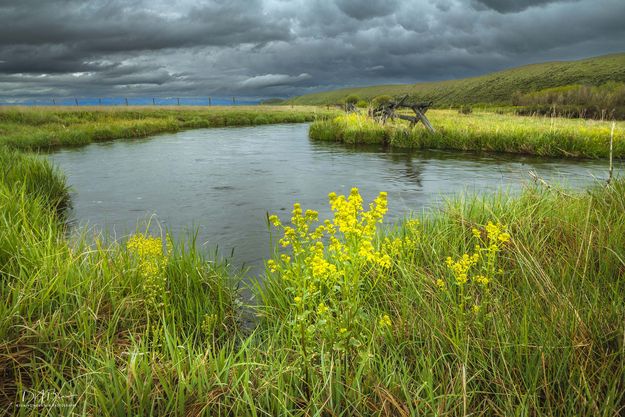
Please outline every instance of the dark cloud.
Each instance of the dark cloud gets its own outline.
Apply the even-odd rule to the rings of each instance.
[[[337,0],[336,4],[341,11],[352,18],[359,20],[363,20],[386,16],[396,10],[397,5],[397,1],[391,0],[370,0],[366,1],[358,0]]]
[[[543,6],[551,3],[568,2],[579,1],[577,0],[475,0],[476,5],[495,10],[501,13],[510,13],[522,11],[534,6]]]
[[[152,50],[168,48],[212,45],[229,46],[245,43],[258,43],[280,39],[288,39],[288,27],[278,19],[268,19],[264,13],[262,2],[255,0],[247,0],[243,2],[213,1],[191,5],[183,9],[176,8],[176,2],[171,2],[169,7],[153,7],[159,3],[147,1],[128,2],[123,0],[93,1],[64,0],[18,0],[0,5],[0,45],[40,45],[61,44],[87,52],[111,52]]]
[[[199,96],[213,95],[286,96],[346,86],[385,83],[405,83],[471,76],[517,65],[556,59],[571,59],[622,51],[625,38],[625,3],[621,0],[527,0],[523,1],[489,0],[386,1],[380,0],[245,0],[141,0],[130,2],[119,0],[3,0],[0,4],[0,97],[49,96],[110,96],[122,93],[126,95]]]

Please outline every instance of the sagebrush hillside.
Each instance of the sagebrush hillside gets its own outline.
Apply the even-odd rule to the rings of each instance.
[[[354,94],[365,100],[370,100],[379,95],[396,95],[409,94],[423,100],[433,100],[437,106],[444,106],[481,103],[501,105],[512,104],[512,99],[515,94],[532,92],[550,88],[574,84],[599,85],[609,82],[625,82],[625,53],[620,53],[573,61],[548,62],[523,66],[472,78],[412,84],[371,86],[367,87],[343,89],[326,92],[310,94],[291,99],[288,103],[302,105],[321,105],[338,103],[348,95]]]

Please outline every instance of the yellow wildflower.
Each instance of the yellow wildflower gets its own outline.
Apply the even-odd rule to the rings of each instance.
[[[474,280],[478,283],[485,286],[488,285],[489,281],[488,277],[482,275],[478,275],[474,277]]]
[[[468,272],[472,266],[478,262],[479,258],[479,254],[474,254],[470,257],[468,254],[464,254],[459,260],[454,262],[449,256],[446,261],[448,266],[452,271],[455,277],[457,285],[464,285],[468,280]]]
[[[167,291],[167,284],[165,270],[168,263],[168,259],[163,250],[163,243],[160,238],[148,236],[140,233],[132,236],[128,239],[126,246],[128,250],[135,258],[137,262],[137,269],[143,280],[142,284],[146,306],[149,311],[155,311],[164,306],[164,295]],[[169,254],[173,249],[173,244],[169,238],[166,242]]]
[[[317,308],[317,314],[322,315],[326,313],[329,309],[323,302],[319,304]]]
[[[267,261],[267,266],[271,272],[276,272],[278,269],[278,264],[272,259],[271,259]]]
[[[304,215],[306,219],[306,220],[313,221],[317,221],[318,219],[318,212],[313,210],[307,209]]]
[[[418,219],[410,219],[405,223],[406,227],[411,229],[417,227],[420,223]]]
[[[277,215],[270,215],[268,219],[271,224],[276,227],[279,227],[281,224],[280,220]]]
[[[389,268],[391,265],[391,259],[389,255],[387,254],[381,255],[383,256],[378,257],[377,261],[378,265],[379,265],[384,268]]]
[[[143,235],[140,233],[134,235],[129,238],[126,245],[128,250],[134,253],[141,258],[150,257],[159,257],[163,255],[163,248],[162,239]]]
[[[388,314],[384,314],[379,318],[378,322],[379,326],[383,328],[390,327],[392,324],[392,322]]]

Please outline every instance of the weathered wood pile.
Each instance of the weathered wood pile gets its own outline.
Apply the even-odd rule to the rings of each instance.
[[[410,121],[410,126],[412,127],[421,121],[428,130],[435,133],[435,130],[425,115],[428,109],[432,106],[433,102],[427,102],[409,103],[407,94],[398,100],[382,104],[374,108],[369,110],[369,116],[379,121],[380,123],[385,124],[387,120],[391,120],[398,119]],[[411,109],[416,114],[412,116],[398,113],[399,110],[404,108]]]
[[[351,113],[358,112],[358,110],[355,103],[349,102],[345,104],[344,108],[346,113]]]

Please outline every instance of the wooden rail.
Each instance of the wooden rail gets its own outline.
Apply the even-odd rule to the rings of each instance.
[[[395,118],[403,120],[409,121],[411,127],[415,126],[420,120],[430,132],[434,133],[435,129],[425,115],[428,109],[432,106],[433,102],[406,103],[408,97],[406,94],[397,101],[383,104],[369,111],[369,115],[384,124],[385,124],[388,119],[394,120]],[[412,116],[397,113],[397,109],[408,108],[412,110],[416,114]]]

